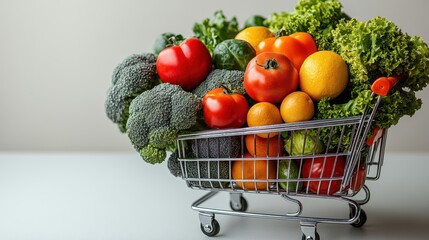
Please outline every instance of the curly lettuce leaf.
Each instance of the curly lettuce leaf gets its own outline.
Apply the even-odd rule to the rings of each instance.
[[[339,22],[342,19],[346,19],[350,18],[342,11],[342,4],[337,0],[300,0],[295,7],[295,11],[290,13],[286,12],[279,12],[273,13],[267,18],[266,22],[269,28],[274,31],[279,33],[279,35],[288,35],[297,32],[307,32],[312,35],[317,45],[319,50],[329,49],[332,42],[332,36],[331,32]]]
[[[426,43],[419,37],[412,37],[407,34],[402,32],[400,28],[392,22],[382,17],[376,17],[364,22],[353,19],[346,21],[342,21],[333,32],[334,40],[333,44],[335,51],[339,53],[348,64],[350,73],[350,82],[348,88],[351,93],[352,98],[356,96],[364,89],[368,89],[376,79],[383,76],[400,75],[402,79],[391,91],[387,97],[384,97],[377,111],[376,120],[377,125],[387,128],[396,124],[402,116],[407,115],[412,116],[421,106],[421,100],[415,96],[415,92],[421,90],[429,84],[429,49]]]
[[[212,54],[214,49],[220,42],[221,42],[227,39],[231,39],[235,37],[239,31],[239,24],[237,18],[233,17],[229,20],[227,19],[222,10],[219,10],[214,13],[214,17],[211,19],[209,18],[203,19],[201,23],[195,22],[193,28],[193,32],[197,38],[199,38],[207,47]]]

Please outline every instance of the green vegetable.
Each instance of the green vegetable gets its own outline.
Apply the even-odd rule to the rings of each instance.
[[[191,144],[192,156],[199,158],[230,158],[234,160],[241,156],[241,141],[240,137],[220,137],[218,138],[213,138],[193,140]],[[230,161],[204,161],[196,160],[186,162],[186,169],[189,178],[219,179],[230,179]],[[211,188],[211,186],[216,187],[226,186],[229,182],[227,181],[202,181],[201,183],[197,181],[191,181],[192,185]]]
[[[323,152],[325,148],[324,144],[318,137],[318,131],[314,129],[310,129],[308,130],[299,130],[290,132],[285,141],[284,147],[287,152],[292,156],[310,155],[319,154]]]
[[[200,97],[204,97],[205,94],[209,91],[216,88],[225,87],[234,92],[237,92],[244,95],[246,93],[243,82],[244,80],[244,71],[236,70],[214,69],[210,73],[204,81],[198,86],[192,92]]]
[[[235,70],[239,70],[244,71],[249,61],[256,56],[256,52],[252,46],[247,41],[236,39],[227,39],[216,46],[213,52],[212,56],[215,67],[219,69]]]
[[[195,23],[193,27],[193,31],[196,37],[200,39],[207,47],[212,54],[214,49],[219,43],[227,39],[232,39],[236,36],[239,31],[238,26],[239,25],[235,16],[229,20],[224,15],[223,11],[219,10],[214,13],[214,19],[205,18],[201,23]]]
[[[164,83],[156,86],[150,90],[144,92],[136,97],[131,103],[129,110],[130,115],[128,119],[126,127],[128,136],[134,147],[145,161],[152,164],[164,162],[166,156],[166,151],[176,152],[176,142],[178,134],[193,127],[197,124],[197,114],[201,107],[201,99],[189,92],[187,92],[177,85]]]
[[[132,100],[141,93],[152,88],[159,83],[156,71],[156,58],[154,54],[150,53],[145,53],[141,54],[135,54],[128,57],[114,69],[112,79],[112,84],[107,93],[107,97],[105,101],[105,111],[109,119],[118,125],[119,129],[123,134],[126,130],[126,124],[129,113],[129,106]]]
[[[258,15],[253,15],[245,20],[244,27],[245,28],[253,26],[266,26],[265,22],[266,18],[262,16]]]
[[[179,163],[178,158],[178,153],[176,152],[172,152],[169,157],[167,161],[167,166],[171,174],[176,177],[182,177],[182,173],[180,161]]]
[[[238,158],[241,154],[241,141],[240,137],[218,137],[216,138],[207,138],[194,140],[191,145],[192,152],[196,157],[201,158],[234,158],[232,159]]]
[[[312,35],[317,45],[319,50],[325,50],[330,48],[332,41],[332,36],[331,32],[342,19],[350,19],[342,10],[342,5],[339,0],[300,0],[296,6],[294,12],[276,12],[271,14],[266,21],[269,28],[277,33],[281,36],[285,35],[289,35],[295,32],[307,32]]]
[[[280,181],[279,183],[280,187],[287,191],[296,192],[300,190],[304,183],[297,180],[300,176],[299,175],[299,168],[295,161],[291,160],[280,160],[279,163],[279,167],[278,172],[279,180],[288,180],[286,181]]]
[[[185,38],[181,35],[168,32],[167,33],[163,33],[160,35],[159,35],[155,41],[153,48],[154,54],[157,55],[164,49],[170,46],[176,45],[175,44],[185,40]]]
[[[405,115],[411,116],[421,107],[422,101],[415,96],[416,92],[421,90],[429,84],[429,48],[421,37],[412,37],[404,33],[393,23],[384,18],[377,17],[364,22],[353,19],[346,21],[342,21],[333,32],[333,49],[340,54],[350,67],[350,82],[347,89],[348,98],[339,103],[331,102],[326,99],[319,102],[316,118],[321,119],[346,117],[362,114],[365,105],[369,103],[372,108],[374,102],[369,91],[372,83],[378,78],[383,76],[398,75],[403,78],[390,92],[388,96],[383,97],[375,116],[374,124],[382,128],[388,128],[398,123],[399,119]],[[347,149],[349,142],[345,139],[342,148]],[[323,132],[321,138],[325,139],[329,137],[327,132]],[[346,139],[350,137],[351,129],[345,132]],[[339,142],[339,135],[335,135],[332,141]]]

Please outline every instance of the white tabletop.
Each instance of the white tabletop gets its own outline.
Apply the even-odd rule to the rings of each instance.
[[[74,239],[103,240],[166,239],[209,239],[200,230],[198,213],[190,208],[190,204],[207,192],[189,189],[183,180],[173,177],[169,172],[165,164],[152,166],[142,161],[135,152],[127,153],[0,153],[0,240]],[[363,208],[369,218],[363,228],[355,228],[347,225],[329,224],[318,224],[317,229],[322,239],[427,239],[429,235],[429,188],[426,177],[429,166],[429,154],[398,153],[392,154],[387,153],[381,177],[377,182],[366,182],[371,191],[371,199]],[[301,229],[298,221],[287,221],[215,215],[222,229],[215,239],[301,239]],[[271,212],[276,213],[294,209],[293,205],[287,203],[277,195],[255,194],[245,194],[249,206],[248,211]],[[341,203],[326,203],[319,199],[304,199],[304,212],[308,215],[317,214],[322,209],[339,217],[348,217],[348,207]],[[229,194],[222,192],[204,205],[229,209]]]

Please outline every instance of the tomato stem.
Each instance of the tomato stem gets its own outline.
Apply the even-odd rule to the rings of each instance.
[[[233,94],[236,92],[232,91],[230,84],[229,86],[224,85],[226,84],[221,84],[221,87],[225,90],[223,91],[227,94]]]
[[[266,69],[277,69],[279,66],[276,60],[277,59],[271,58],[273,59],[268,59],[266,60],[264,65],[263,65],[256,63],[258,66],[264,67],[262,68]]]

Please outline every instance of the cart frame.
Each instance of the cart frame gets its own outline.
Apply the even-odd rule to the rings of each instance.
[[[222,130],[209,130],[180,135],[177,140],[179,161],[182,169],[182,177],[190,188],[209,191],[191,205],[192,209],[199,212],[200,226],[203,233],[209,236],[214,236],[220,232],[219,224],[214,216],[218,214],[231,216],[299,221],[303,235],[301,239],[312,240],[320,239],[317,229],[317,223],[350,224],[356,227],[360,227],[366,222],[366,213],[360,208],[370,200],[370,189],[365,185],[359,189],[353,189],[349,186],[353,181],[353,175],[359,165],[363,165],[367,168],[364,180],[379,180],[384,159],[385,148],[387,137],[387,129],[378,132],[383,133],[377,137],[369,147],[365,143],[382,97],[372,92],[372,97],[376,100],[373,106],[367,105],[362,115],[352,117],[337,119],[316,120],[294,123],[287,123],[275,125]],[[301,182],[307,183],[318,180],[319,184],[324,181],[329,181],[329,188],[333,181],[341,181],[341,189],[334,194],[326,194],[309,191],[308,184],[305,190],[284,190],[279,188],[279,181],[288,182],[292,179],[274,180],[242,179],[238,181],[231,178],[231,169],[228,177],[220,177],[219,172],[220,161],[228,162],[231,168],[231,157],[214,156],[197,157],[188,155],[187,144],[191,141],[197,141],[201,139],[212,139],[224,137],[241,136],[241,144],[244,149],[243,139],[245,135],[277,132],[280,139],[280,132],[289,132],[292,136],[294,131],[305,130],[315,130],[319,136],[322,127],[328,129],[333,133],[333,128],[341,128],[340,146],[342,141],[350,140],[350,147],[343,151],[316,153],[298,156],[252,157],[252,161],[260,160],[273,161],[292,160],[301,162],[300,170],[304,159],[313,159],[320,157],[332,156],[336,159],[341,156],[347,157],[344,173],[340,178],[334,176],[315,178],[303,178],[299,176],[294,180],[297,186]],[[296,205],[296,212],[281,214],[275,214],[259,212],[247,212],[247,202],[243,196],[244,193],[267,194],[279,194],[283,199]],[[299,199],[302,198],[326,199],[340,202],[348,205],[350,210],[348,218],[341,219],[337,218],[305,216],[302,215],[303,205]],[[221,191],[230,193],[230,206],[232,210],[205,207],[201,205]],[[209,169],[207,177],[200,169],[200,163],[217,164],[218,173],[217,178],[212,178]],[[256,182],[271,184],[271,188],[263,189],[247,189],[242,186],[237,186],[237,183]],[[198,167],[198,176],[190,176],[188,168],[189,163],[196,163]],[[345,129],[352,127],[351,137],[343,136]],[[355,200],[356,195],[360,192],[364,192],[364,199]],[[242,158],[245,153],[241,152]],[[246,161],[251,159],[241,159]]]

